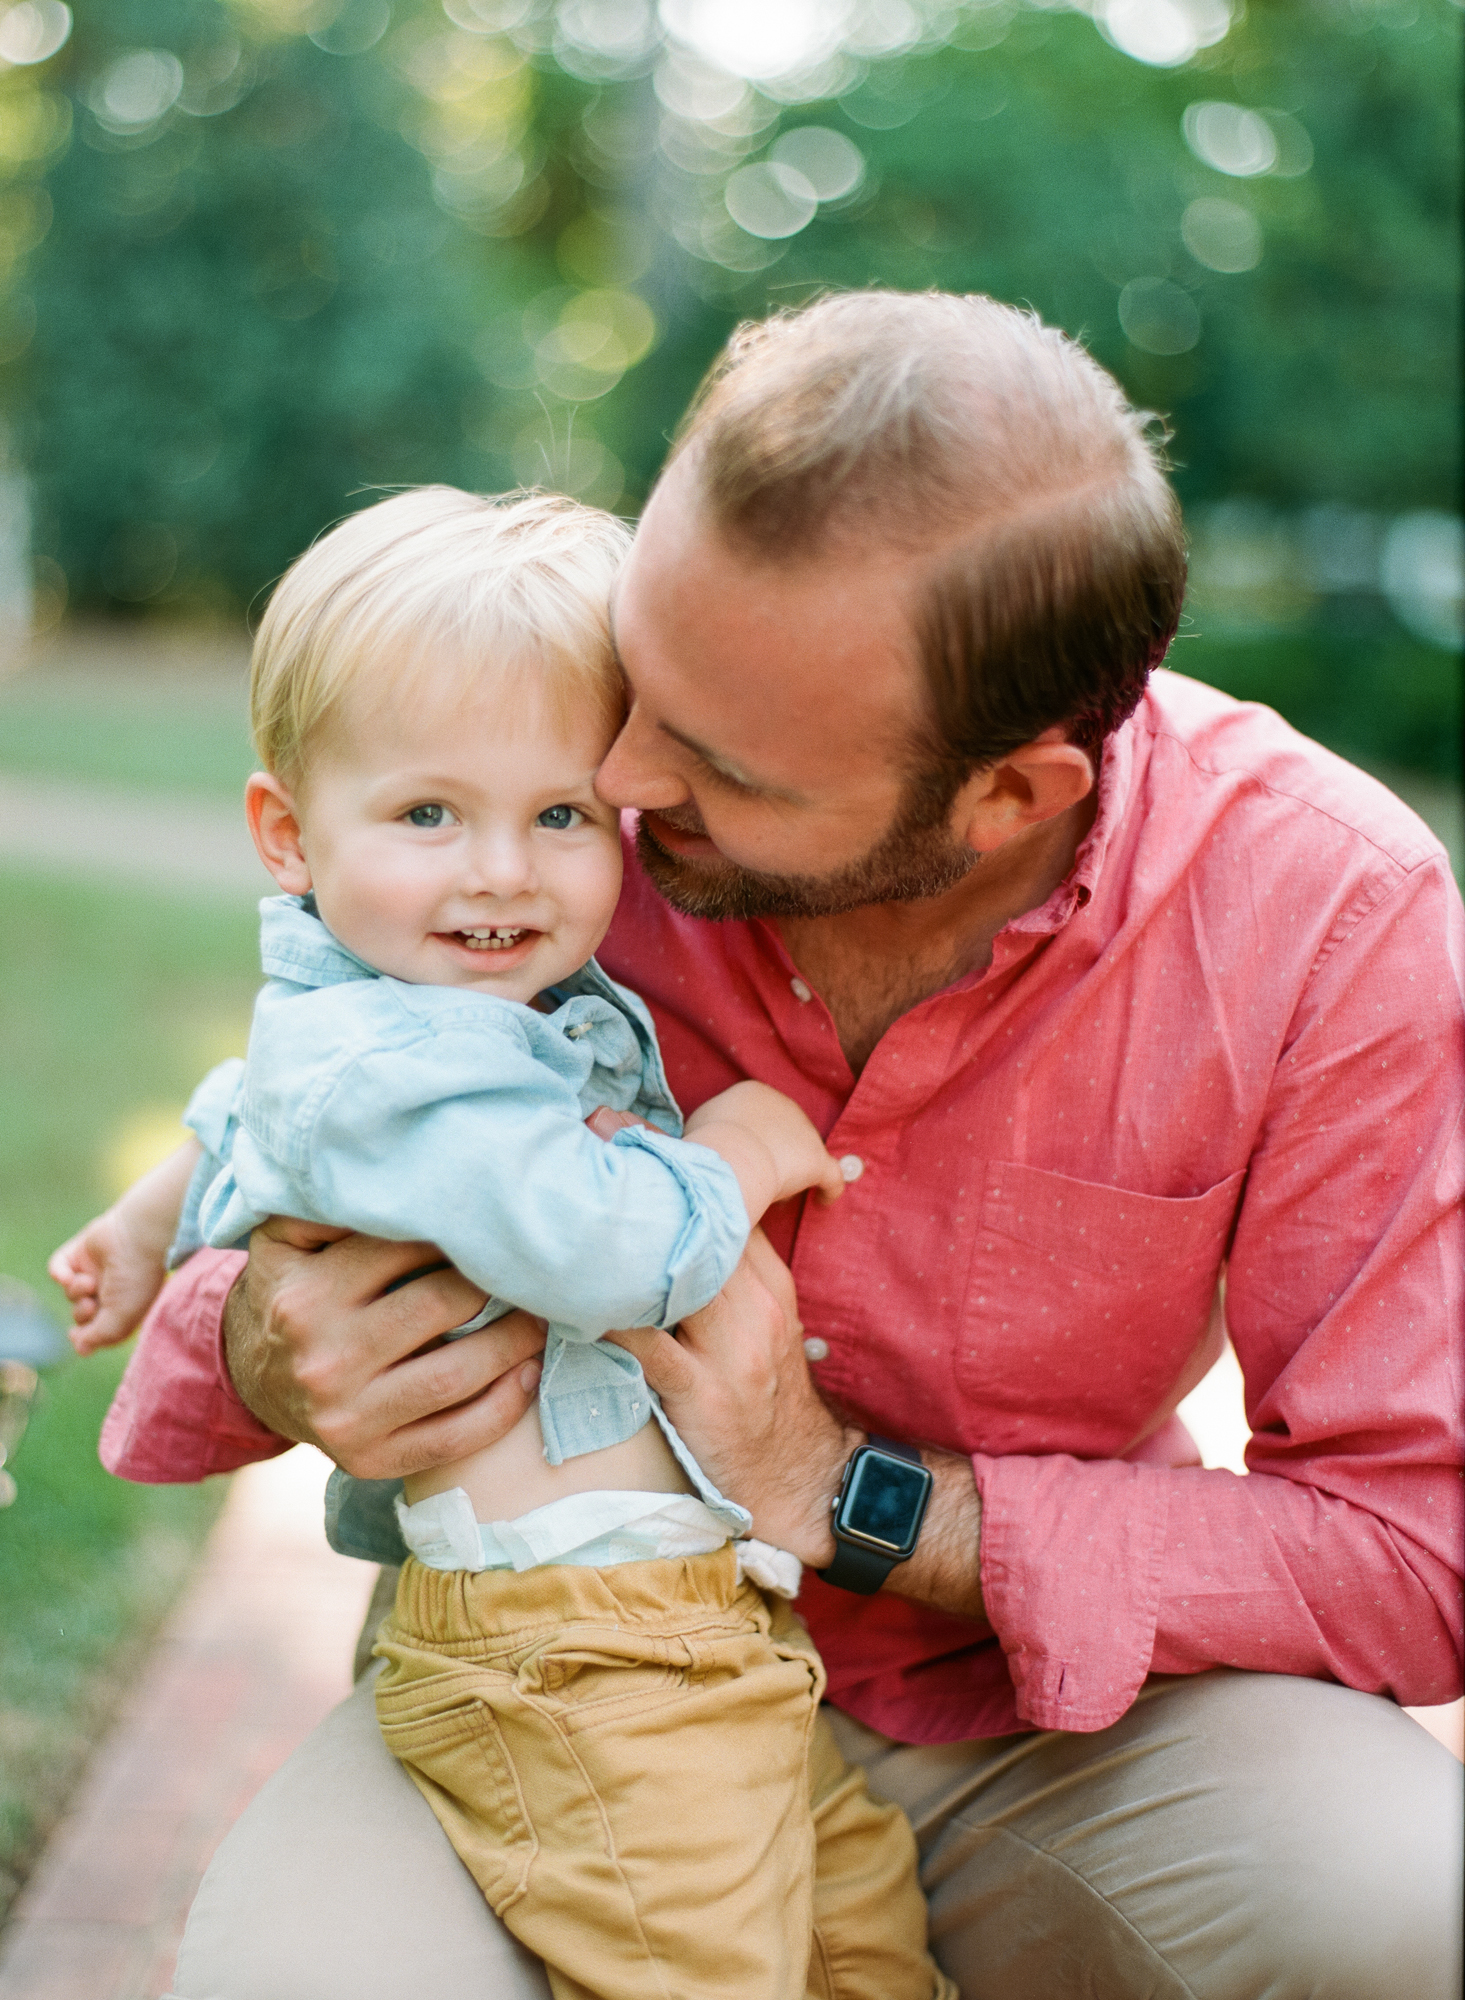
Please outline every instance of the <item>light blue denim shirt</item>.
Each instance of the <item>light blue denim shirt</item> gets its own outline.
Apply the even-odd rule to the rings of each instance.
[[[634,1357],[597,1337],[614,1327],[671,1326],[715,1297],[739,1259],[749,1231],[738,1181],[719,1155],[680,1138],[681,1127],[645,1004],[590,963],[549,991],[552,1013],[462,989],[408,984],[379,974],[336,942],[307,901],[287,896],[262,901],[262,962],[268,981],[257,1000],[246,1061],[224,1063],[199,1085],[184,1117],[206,1152],[190,1185],[170,1263],[203,1245],[242,1246],[255,1225],[278,1213],[394,1240],[429,1242],[492,1297],[485,1319],[521,1306],[549,1321],[539,1402],[550,1463],[624,1441],[655,1416],[701,1497],[739,1534],[751,1519],[707,1482],[657,1404]],[[390,1505],[397,1482],[360,1482],[334,1475],[327,1520],[335,1546],[378,1561],[400,1561],[403,1552]],[[601,1142],[582,1121],[602,1104],[651,1121]]]

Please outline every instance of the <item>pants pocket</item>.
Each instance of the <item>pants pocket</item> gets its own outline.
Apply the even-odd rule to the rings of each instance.
[[[540,1842],[498,1718],[486,1703],[466,1694],[449,1706],[438,1692],[427,1714],[415,1709],[409,1697],[423,1687],[378,1688],[378,1718],[384,1741],[426,1798],[459,1856],[470,1869],[494,1912],[502,1917],[525,1892]]]

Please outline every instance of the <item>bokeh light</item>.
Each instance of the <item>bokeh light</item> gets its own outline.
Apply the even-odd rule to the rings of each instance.
[[[0,62],[14,66],[28,66],[46,61],[61,49],[72,31],[71,9],[59,0],[20,0],[0,16]]]

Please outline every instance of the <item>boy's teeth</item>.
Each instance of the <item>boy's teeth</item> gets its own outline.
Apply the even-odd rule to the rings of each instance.
[[[465,929],[459,933],[470,948],[491,950],[504,949],[518,942],[524,934],[523,927],[494,927],[479,929]]]

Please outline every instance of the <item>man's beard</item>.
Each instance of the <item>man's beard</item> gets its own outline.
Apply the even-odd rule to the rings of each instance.
[[[643,868],[667,903],[682,914],[712,920],[746,920],[760,918],[812,918],[839,915],[868,905],[934,898],[957,886],[981,858],[951,834],[947,823],[955,787],[929,774],[910,780],[889,829],[863,857],[828,876],[767,874],[744,869],[729,862],[689,862],[658,843],[642,816],[637,831],[637,849]],[[665,815],[676,826],[682,813]],[[701,826],[680,828],[701,833]]]

